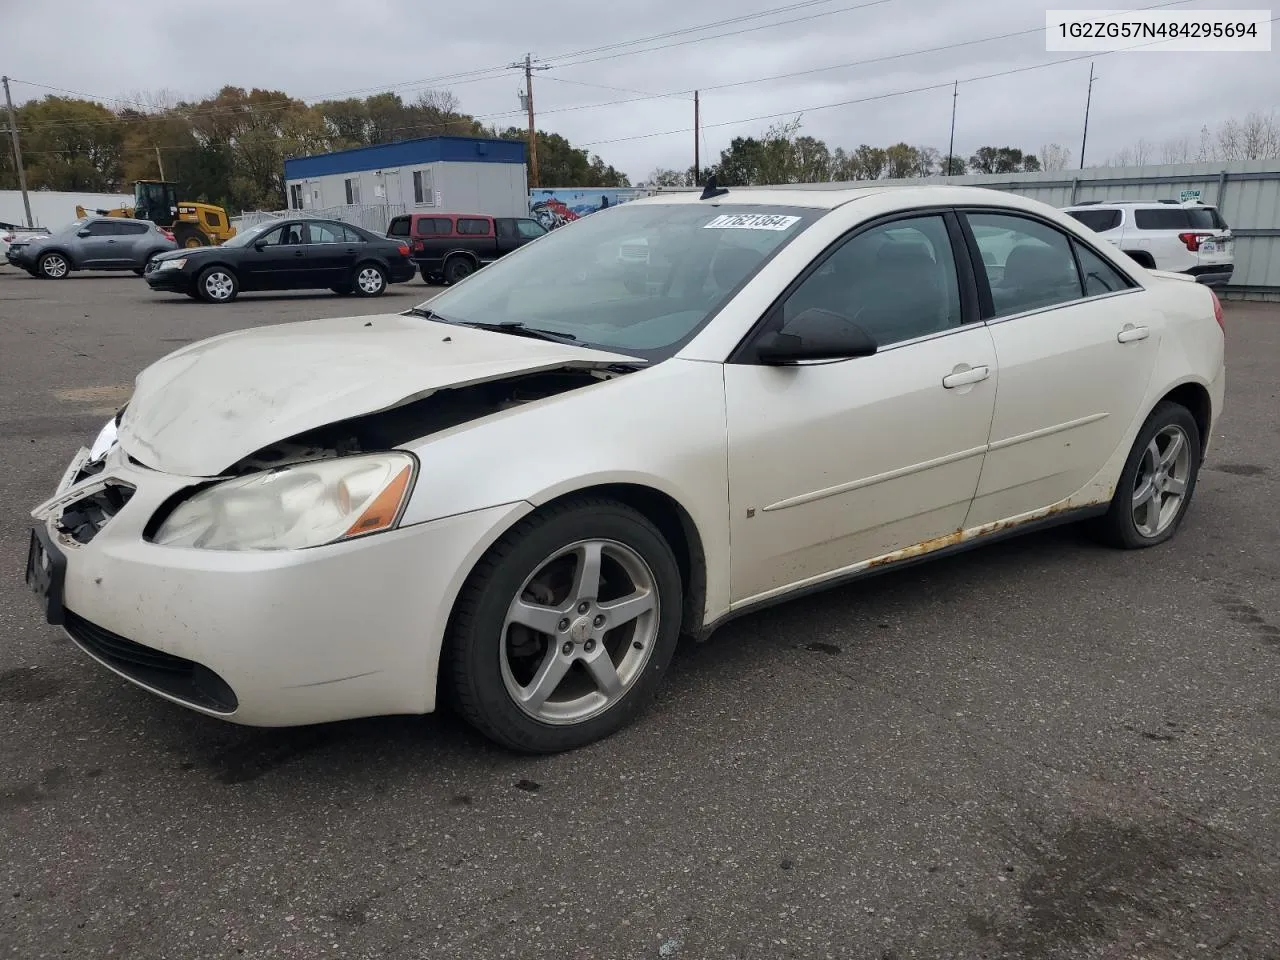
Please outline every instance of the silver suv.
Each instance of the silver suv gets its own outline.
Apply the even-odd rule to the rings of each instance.
[[[11,244],[5,255],[9,263],[27,270],[32,276],[61,280],[74,270],[130,270],[141,276],[148,260],[161,253],[179,248],[171,235],[150,221],[109,217],[87,217],[78,220],[53,234]]]
[[[1203,284],[1214,286],[1229,283],[1234,271],[1233,241],[1231,231],[1216,207],[1196,201],[1183,202],[1167,201],[1125,202],[1094,201],[1077,203],[1063,211],[1119,248],[1142,266],[1151,269],[1188,274]]]

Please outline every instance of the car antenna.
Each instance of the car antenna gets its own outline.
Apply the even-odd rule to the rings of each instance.
[[[720,196],[727,195],[729,191],[725,188],[717,187],[716,176],[712,175],[708,179],[704,189],[699,200],[708,200]]]

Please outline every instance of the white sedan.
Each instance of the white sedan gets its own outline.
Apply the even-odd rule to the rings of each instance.
[[[447,701],[486,735],[514,750],[545,752],[577,747],[613,733],[646,707],[681,636],[702,637],[729,618],[806,591],[1052,523],[1086,520],[1102,539],[1121,548],[1151,547],[1173,536],[1189,504],[1224,398],[1224,326],[1215,294],[1190,279],[1145,270],[1052,207],[1007,194],[965,187],[871,187],[857,190],[716,189],[631,201],[556,230],[407,313],[286,324],[228,334],[179,349],[141,372],[128,405],[69,466],[53,498],[35,509],[27,575],[48,619],[98,662],[149,691],[206,714],[253,726],[295,725],[382,714],[424,714]],[[620,243],[643,234],[650,254],[632,275],[616,267]]]

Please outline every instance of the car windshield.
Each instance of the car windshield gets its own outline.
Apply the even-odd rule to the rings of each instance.
[[[241,247],[249,245],[262,234],[271,228],[279,225],[278,221],[269,220],[238,232],[220,246],[227,247]]]
[[[824,211],[797,207],[638,202],[605,209],[554,230],[482,269],[475,277],[419,306],[419,312],[431,311],[445,321],[466,324],[515,324],[564,336],[583,344],[655,360],[674,355],[763,264],[819,217]]]

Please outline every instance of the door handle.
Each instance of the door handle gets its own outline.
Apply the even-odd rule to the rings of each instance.
[[[1124,343],[1146,339],[1149,335],[1149,329],[1145,326],[1135,326],[1132,324],[1126,324],[1124,328],[1117,334],[1117,342]]]
[[[950,389],[979,382],[988,378],[990,374],[989,366],[983,365],[962,370],[958,370],[942,378],[942,384],[945,388]]]
[[[300,250],[296,250],[294,254],[295,257],[303,257],[304,255],[304,251]]]

